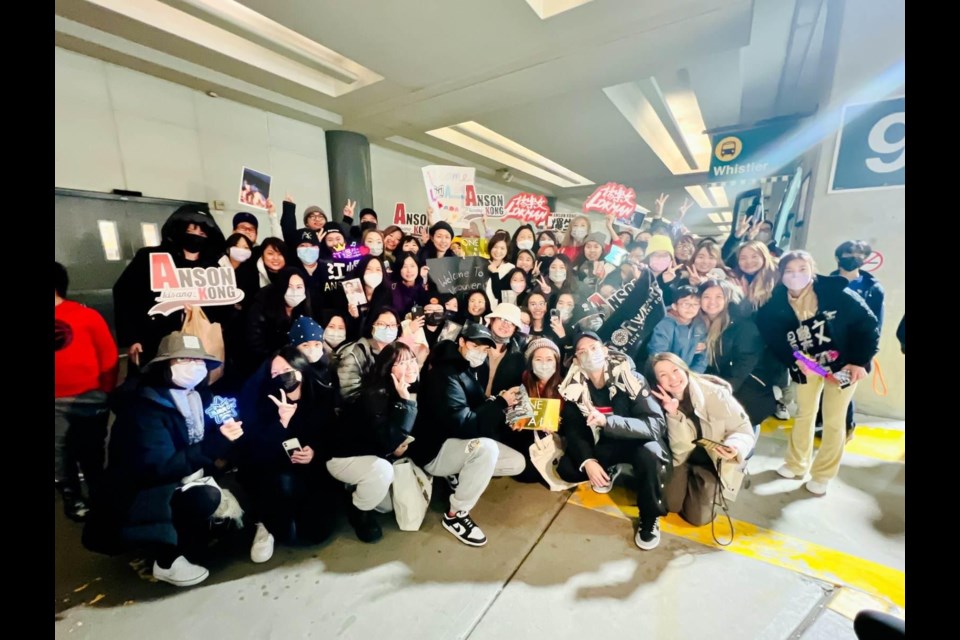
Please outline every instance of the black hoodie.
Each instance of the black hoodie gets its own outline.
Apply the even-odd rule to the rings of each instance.
[[[150,289],[150,255],[154,253],[170,253],[177,268],[217,266],[219,258],[224,254],[225,240],[222,233],[210,214],[203,210],[190,205],[184,205],[177,209],[164,224],[161,231],[162,239],[160,246],[139,249],[113,287],[113,299],[118,346],[126,347],[139,342],[143,346],[143,352],[140,356],[140,363],[144,364],[153,358],[161,339],[170,333],[181,329],[184,319],[183,311],[177,311],[167,315],[148,315],[148,311],[155,305],[157,294]],[[200,225],[208,236],[197,261],[188,261],[183,254],[183,240],[187,226],[192,223]],[[215,307],[204,307],[204,311],[212,322],[219,321],[218,311]]]

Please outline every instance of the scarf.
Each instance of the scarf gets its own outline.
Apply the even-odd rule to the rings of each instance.
[[[170,388],[170,390],[173,401],[178,410],[185,418],[188,434],[188,443],[192,445],[197,443],[203,440],[204,432],[204,425],[202,401],[198,392],[194,390],[187,390]]]
[[[787,298],[789,303],[800,322],[808,320],[816,315],[818,308],[818,300],[813,289],[812,283],[805,288],[797,298],[793,298],[788,291]]]
[[[609,390],[611,401],[619,391],[627,394],[632,402],[642,390],[643,382],[634,375],[634,365],[633,360],[621,352],[608,348],[607,366],[604,372],[605,383],[609,385]],[[582,414],[586,417],[594,407],[591,400],[589,387],[590,383],[589,377],[574,357],[567,374],[559,386],[559,393],[563,399],[575,403]],[[595,443],[599,441],[600,428],[593,428]]]

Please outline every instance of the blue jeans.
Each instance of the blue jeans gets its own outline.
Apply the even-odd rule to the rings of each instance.
[[[55,398],[55,480],[61,487],[80,492],[79,470],[82,471],[89,490],[94,492],[103,474],[109,412],[106,393],[95,389],[74,397]]]

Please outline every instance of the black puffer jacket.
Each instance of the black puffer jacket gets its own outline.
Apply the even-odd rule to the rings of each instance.
[[[421,391],[418,398],[419,410],[413,434],[417,439],[410,447],[409,454],[421,466],[433,459],[446,439],[453,438],[470,439],[482,437],[496,438],[499,428],[503,424],[507,407],[506,401],[499,397],[488,399],[485,393],[487,380],[478,369],[471,368],[466,360],[460,355],[457,343],[450,341],[440,341],[431,355],[432,368],[424,370],[422,374]]]
[[[345,407],[345,417],[332,434],[331,457],[346,457],[370,455],[387,458],[397,449],[412,432],[418,411],[416,401],[399,399],[394,390],[381,386],[366,385],[362,389],[357,401]]]
[[[244,352],[240,362],[244,375],[251,375],[263,363],[265,358],[289,342],[288,334],[293,322],[300,317],[309,315],[309,306],[305,301],[293,309],[290,317],[268,313],[267,306],[277,285],[271,284],[261,290],[256,296],[247,314],[246,320]]]
[[[837,359],[830,364],[830,370],[837,371],[848,364],[864,367],[869,372],[872,359],[878,351],[879,331],[876,317],[859,295],[847,288],[848,282],[845,278],[817,275],[813,283],[813,289],[817,299],[817,315],[825,315],[825,333],[832,342],[831,348],[837,352]],[[777,360],[789,368],[794,380],[802,383],[806,380],[796,367],[793,352],[794,348],[788,340],[788,333],[797,331],[800,323],[788,300],[788,291],[782,283],[774,288],[770,301],[757,311],[756,323],[764,340]]]
[[[776,401],[772,387],[786,385],[786,367],[775,359],[768,349],[755,323],[748,318],[733,318],[721,336],[713,362],[709,363],[706,372],[721,378],[731,385],[734,396],[746,409],[752,424],[759,424],[776,410]]]

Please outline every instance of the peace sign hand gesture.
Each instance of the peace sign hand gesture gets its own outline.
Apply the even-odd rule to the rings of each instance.
[[[684,203],[679,208],[679,214],[678,221],[682,219],[693,205],[693,202],[689,198],[685,198]]]
[[[651,392],[660,402],[667,414],[673,416],[677,416],[679,405],[679,400],[671,395],[660,385],[658,385],[659,392],[655,390],[651,389]]]
[[[662,192],[655,202],[656,212],[655,217],[657,218],[662,217],[664,205],[669,196]]]
[[[287,428],[290,420],[296,411],[297,405],[287,401],[285,392],[282,388],[280,391],[280,399],[268,394],[268,398],[278,407],[278,415],[281,423],[284,428]]]
[[[357,201],[352,201],[348,198],[347,202],[343,209],[343,217],[353,219]]]

